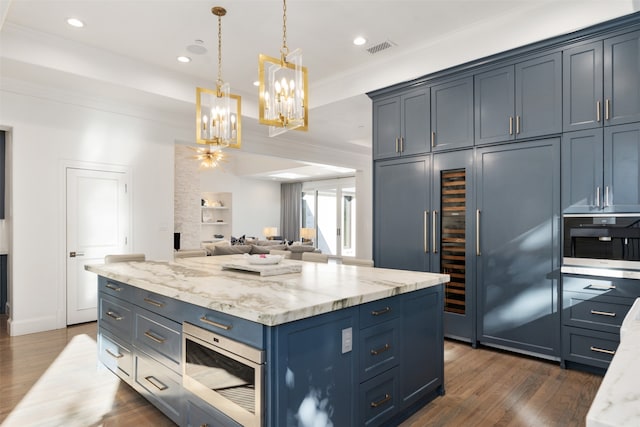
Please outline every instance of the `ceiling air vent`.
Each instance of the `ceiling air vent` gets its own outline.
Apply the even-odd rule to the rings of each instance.
[[[396,46],[395,43],[392,42],[388,40],[381,43],[379,43],[366,49],[371,55],[376,54],[382,51],[390,48]]]

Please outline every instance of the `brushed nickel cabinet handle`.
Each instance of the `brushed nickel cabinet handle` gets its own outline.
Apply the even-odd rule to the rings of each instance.
[[[145,377],[145,379],[159,390],[162,391],[167,389],[168,387],[163,383],[159,380],[153,376],[149,376]]]
[[[480,209],[477,209],[476,212],[476,254],[477,256],[481,256],[480,245],[480,217],[481,213]]]
[[[165,305],[164,303],[156,301],[150,298],[144,298],[144,301],[149,304],[160,308],[164,307]]]
[[[509,118],[509,135],[513,135],[513,118],[511,115]]]
[[[146,337],[160,344],[163,344],[166,340],[166,338],[159,337],[152,333],[152,331],[146,331],[144,334]]]
[[[520,121],[521,119],[519,115],[517,115],[516,118],[516,134],[520,134]]]
[[[424,253],[428,253],[429,252],[428,247],[428,218],[429,212],[430,211],[426,210],[422,213],[424,214],[423,221],[423,239]]]
[[[431,147],[434,148],[435,146],[435,139],[436,133],[437,132],[433,131],[431,133]]]
[[[124,357],[124,355],[120,353],[116,354],[114,353],[109,349],[105,349],[105,352],[111,356],[112,357],[116,359],[118,359]]]
[[[610,101],[608,98],[605,102],[605,120],[610,120]]]
[[[119,321],[123,319],[124,318],[117,313],[113,311],[110,310],[106,312],[106,315],[112,318],[117,321]]]
[[[205,315],[199,318],[202,322],[221,329],[226,330],[230,330],[232,329],[232,325],[228,325],[207,319]]]
[[[400,151],[401,153],[404,152],[404,137],[400,137]]]
[[[432,250],[433,254],[438,252],[436,239],[437,219],[438,212],[435,209],[432,213]]]
[[[375,402],[371,402],[370,405],[372,408],[376,408],[390,401],[391,399],[391,395],[387,393],[386,393],[384,397],[380,400]]]
[[[373,310],[371,311],[371,315],[376,316],[382,315],[391,312],[391,308],[387,306],[387,307],[384,308],[379,310]]]
[[[395,141],[395,152],[398,153],[399,151],[399,138],[396,138]]]
[[[598,185],[596,188],[596,198],[595,203],[596,201],[596,207],[600,208],[600,188]]]
[[[603,207],[609,207],[609,186],[605,186],[604,198],[603,203]]]
[[[590,350],[594,352],[602,353],[610,355],[615,355],[615,351],[613,350],[604,349],[593,346],[590,346]]]
[[[122,287],[117,286],[111,283],[108,283],[104,286],[106,286],[106,288],[113,290],[117,292],[120,292],[122,289]]]
[[[599,99],[596,103],[596,121],[599,122],[601,121],[601,102]]]
[[[590,310],[590,313],[595,315],[599,315],[611,317],[616,317],[616,313],[614,312],[606,312],[595,310],[591,309],[593,310]]]
[[[370,352],[371,355],[376,356],[381,354],[391,349],[391,346],[387,343],[386,342],[384,346],[377,349],[371,349]]]

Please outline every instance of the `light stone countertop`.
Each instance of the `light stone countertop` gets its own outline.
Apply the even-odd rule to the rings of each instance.
[[[330,264],[290,260],[283,260],[280,265],[284,266],[297,264],[302,266],[302,272],[262,277],[254,273],[222,269],[223,264],[247,263],[243,255],[230,255],[186,258],[174,262],[126,262],[85,266],[86,270],[108,278],[165,296],[232,315],[268,326],[273,326],[413,291],[438,285],[449,281],[449,275],[336,264]]]
[[[586,427],[618,427],[631,426],[636,427],[640,426],[640,386],[638,381],[640,377],[640,297],[635,302],[625,318],[621,327],[621,340],[611,363],[605,375],[587,415]]]

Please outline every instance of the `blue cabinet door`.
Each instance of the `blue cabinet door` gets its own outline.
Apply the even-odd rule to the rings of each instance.
[[[605,120],[607,125],[615,125],[640,121],[640,31],[604,40],[604,76]]]
[[[403,155],[411,155],[428,153],[430,150],[430,111],[429,88],[420,88],[411,91],[401,96],[401,106],[402,133],[400,136],[400,150]]]
[[[625,125],[606,127],[604,133],[604,207],[606,211],[619,212],[640,212],[640,123],[634,123]]]
[[[399,156],[400,118],[400,101],[399,97],[395,96],[394,97],[386,98],[374,101],[373,106],[373,121],[374,125],[373,132],[373,155],[374,159],[378,159]]]
[[[563,131],[569,131],[588,129],[602,126],[603,120],[603,46],[601,41],[585,44],[563,51]]]
[[[473,124],[474,119],[473,108],[473,77],[461,79],[431,87],[431,140],[432,152],[472,146],[474,141]]]
[[[475,343],[475,272],[474,239],[475,233],[473,171],[473,150],[464,150],[447,153],[438,153],[433,155],[433,177],[432,218],[435,218],[435,225],[432,221],[432,240],[436,242],[431,257],[432,272],[449,274],[452,280],[445,285],[444,334],[449,337]]]
[[[478,150],[476,160],[476,202],[479,227],[476,244],[479,250],[477,255],[478,341],[553,357],[559,357],[558,282],[560,259],[560,138],[552,138],[499,147],[486,147]]]
[[[601,128],[564,133],[562,139],[562,205],[564,213],[596,213],[602,209],[604,192],[603,179],[603,132]]]
[[[430,156],[418,157],[377,162],[374,167],[374,260],[377,267],[422,271],[429,271],[429,237],[430,163]]]
[[[381,159],[426,153],[430,151],[430,113],[429,88],[422,87],[410,90],[397,95],[373,100],[373,155],[374,159]]]
[[[402,399],[402,407],[405,408],[428,396],[437,393],[444,394],[444,354],[442,320],[443,300],[442,285],[403,295],[402,309],[400,373],[400,391]]]
[[[515,130],[516,138],[528,138],[559,133],[562,131],[562,67],[561,52],[520,63],[515,65],[516,85],[516,91]]]
[[[474,84],[475,96],[475,144],[480,145],[511,140],[515,138],[514,127],[514,95],[515,91],[514,80],[514,66],[507,66],[476,75]]]

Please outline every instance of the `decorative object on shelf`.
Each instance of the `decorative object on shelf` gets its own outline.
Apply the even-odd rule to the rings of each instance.
[[[197,87],[196,92],[196,143],[205,144],[221,148],[225,147],[240,148],[241,144],[241,97],[230,93],[230,85],[222,80],[222,62],[221,57],[222,47],[221,18],[226,15],[226,9],[217,6],[211,9],[212,13],[218,17],[218,73],[215,90]]]
[[[267,240],[272,240],[273,238],[274,237],[278,235],[278,228],[276,227],[264,227],[263,230],[263,234]]]
[[[273,137],[289,130],[299,130],[306,131],[308,127],[308,87],[307,68],[302,66],[302,56],[300,48],[289,53],[286,37],[286,0],[283,0],[283,42],[280,52],[280,58],[274,58],[263,54],[259,54],[259,122],[269,126],[269,136]]]
[[[314,242],[313,241],[316,236],[316,230],[313,228],[301,228],[300,231],[301,242],[308,241]]]

